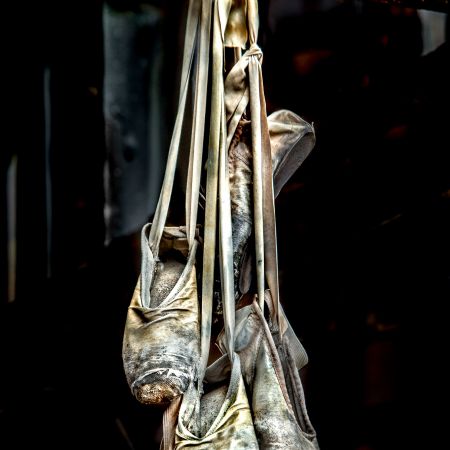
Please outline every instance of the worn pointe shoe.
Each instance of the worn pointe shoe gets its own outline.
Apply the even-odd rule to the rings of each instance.
[[[304,398],[297,395],[298,390],[290,397],[285,380],[285,376],[277,350],[267,323],[257,303],[250,305],[236,311],[236,351],[240,356],[242,373],[246,384],[253,417],[253,421],[260,449],[273,450],[277,449],[298,450],[318,450],[315,431],[310,423],[305,409],[305,415],[299,420],[296,414],[296,405],[302,401],[304,408]],[[218,378],[218,373],[226,373],[226,355],[210,366],[208,375],[214,374],[214,378]],[[218,346],[223,349],[223,333],[218,339]]]
[[[280,304],[281,313],[283,317],[283,321],[287,324],[287,328],[282,338],[280,336],[278,325],[270,320],[265,330],[270,330],[271,339],[278,353],[279,358],[284,376],[285,384],[290,401],[297,421],[301,428],[310,439],[316,449],[319,448],[317,441],[316,434],[308,415],[303,387],[300,375],[300,371],[308,362],[308,357],[304,348],[288,321],[283,309]],[[267,289],[265,293],[267,306],[271,304],[270,297],[270,291]]]
[[[252,232],[253,213],[252,200],[252,184],[253,180],[251,138],[251,123],[243,117],[239,123],[229,149],[229,172],[231,199],[233,244],[233,261],[235,281],[235,290],[237,298],[248,291],[251,283],[251,265],[248,247],[249,239]],[[315,136],[313,127],[291,111],[281,110],[269,115],[268,120],[271,148],[273,173],[274,195],[278,195],[282,188],[303,162],[311,151],[315,143]]]
[[[141,277],[136,286],[128,312],[123,343],[123,354],[124,368],[130,388],[137,399],[144,404],[157,404],[170,402],[173,398],[183,393],[195,377],[199,358],[199,316],[195,262],[195,246],[189,253],[185,230],[177,227],[166,227],[161,240],[158,259],[154,258],[147,239],[145,227],[142,233],[142,264]]]
[[[239,298],[239,292],[238,285],[240,269],[240,264],[247,245],[248,240],[252,232],[252,218],[253,214],[252,203],[252,161],[251,138],[251,122],[245,119],[241,119],[238,125],[229,149],[228,162],[230,193],[232,217],[233,257],[233,265],[235,284],[235,294]]]
[[[191,385],[183,397],[175,433],[175,450],[194,448],[200,450],[226,450],[237,449],[258,450],[260,447],[257,440],[250,407],[243,378],[241,372],[241,364],[239,355],[235,354],[233,364],[230,371],[228,356],[225,354],[227,370],[220,373],[221,377],[212,381],[219,382],[219,386],[212,389],[209,393],[202,395],[195,386]]]
[[[308,156],[315,145],[315,135],[313,126],[305,121],[296,114],[288,110],[280,110],[271,114],[268,118],[268,122],[271,147],[273,173],[274,195],[276,198],[283,187]]]

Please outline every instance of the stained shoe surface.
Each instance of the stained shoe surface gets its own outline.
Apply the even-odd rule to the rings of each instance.
[[[190,383],[196,377],[196,370],[199,359],[199,318],[195,261],[195,248],[188,254],[188,246],[184,231],[176,227],[166,227],[161,241],[158,262],[154,258],[144,232],[143,260],[141,277],[137,284],[129,307],[123,345],[123,355],[124,367],[128,382],[133,393],[140,402],[147,404],[166,403],[186,391]],[[142,286],[146,289],[145,293],[141,291]]]
[[[240,356],[242,367],[242,372],[249,395],[254,425],[260,449],[318,450],[314,429],[310,423],[304,407],[304,398],[298,390],[298,386],[289,394],[282,364],[268,325],[257,304],[254,303],[236,311],[236,351]],[[300,343],[290,342],[288,337],[284,344],[288,346],[302,345]],[[218,345],[223,348],[222,335],[219,339]],[[301,418],[296,415],[296,411],[302,409]],[[215,364],[218,368],[224,362],[219,360]],[[224,371],[223,368],[216,372]]]

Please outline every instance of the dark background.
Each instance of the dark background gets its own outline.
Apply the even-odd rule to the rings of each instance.
[[[364,2],[343,2],[322,12],[305,1],[300,15],[288,17],[270,27],[268,2],[260,2],[264,76],[269,111],[287,107],[316,125],[317,147],[280,194],[277,205],[282,301],[310,356],[310,364],[303,374],[309,411],[323,450],[443,448],[446,423],[438,407],[446,407],[447,304],[450,299],[450,188],[449,101],[448,42],[422,57],[422,25],[416,9]],[[0,449],[59,448],[159,449],[161,409],[141,406],[134,400],[126,384],[121,361],[121,343],[126,311],[139,269],[139,249],[135,235],[117,238],[105,247],[103,212],[104,121],[102,111],[103,56],[102,1],[80,1],[75,3],[33,2],[10,5],[2,15],[7,32],[3,42],[4,133],[1,155],[1,180]],[[164,10],[165,82],[161,89],[167,102],[167,123],[173,122],[178,66],[179,32],[186,2],[179,0],[172,2],[151,2]],[[14,299],[8,299],[6,187],[7,170],[13,157],[17,158],[16,284]],[[50,73],[51,126],[46,120],[44,88],[46,73]],[[46,176],[51,173],[52,216],[49,223],[46,208]],[[110,2],[119,10],[141,8],[140,2]],[[49,167],[45,159],[46,125],[51,137]]]

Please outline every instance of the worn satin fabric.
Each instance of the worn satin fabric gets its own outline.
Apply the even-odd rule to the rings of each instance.
[[[305,399],[297,397],[290,397],[286,384],[282,364],[270,331],[265,319],[257,303],[255,301],[252,305],[242,308],[236,312],[236,351],[241,356],[242,372],[251,400],[251,408],[253,416],[253,421],[260,449],[271,450],[287,449],[292,450],[317,450],[317,444],[314,431],[307,417],[300,420],[296,417],[293,405]],[[209,368],[207,375],[211,381],[225,373],[227,360],[223,358]],[[222,348],[222,335],[217,344]]]
[[[252,202],[252,163],[250,127],[251,123],[247,120],[241,119],[236,129],[234,137],[230,144],[229,153],[229,165],[231,200],[233,240],[233,262],[236,296],[248,292],[251,280],[251,274],[242,269],[244,255],[252,230],[253,219]],[[300,166],[312,150],[315,142],[314,128],[290,110],[280,110],[268,116],[273,172],[274,193],[276,197],[285,184]]]
[[[271,152],[273,173],[274,195],[276,197],[287,182],[298,169],[312,150],[315,144],[315,133],[312,125],[305,121],[298,115],[288,110],[279,110],[268,116],[268,123],[270,138]]]
[[[277,344],[277,349],[285,376],[286,388],[297,420],[305,434],[311,441],[314,449],[318,450],[319,447],[315,431],[310,420],[307,410],[303,386],[300,377],[298,367],[290,347],[285,341],[280,344]],[[287,337],[284,335],[283,340]],[[274,342],[278,342],[275,338]]]
[[[186,392],[181,407],[175,437],[175,450],[190,448],[201,450],[257,449],[259,448],[255,433],[252,416],[241,372],[241,364],[239,356],[235,354],[228,387],[225,398],[223,400],[220,391],[217,392],[221,406],[219,411],[215,417],[199,417],[201,399],[197,388],[193,386]],[[201,433],[201,422],[213,423],[205,433]],[[214,410],[204,411],[204,414],[215,414]]]
[[[233,247],[233,262],[235,294],[237,300],[239,297],[239,279],[241,259],[244,253],[247,242],[252,232],[252,212],[251,208],[252,202],[252,153],[251,151],[249,131],[250,122],[245,120],[241,120],[236,130],[235,137],[231,143],[228,158],[228,164],[231,204]]]
[[[166,403],[185,391],[195,376],[199,358],[199,317],[195,260],[195,251],[191,252],[182,273],[172,290],[162,302],[155,306],[151,299],[144,301],[145,297],[150,297],[151,287],[155,267],[152,253],[147,243],[143,248],[143,270],[134,292],[128,311],[123,343],[123,358],[125,371],[129,385],[137,399],[143,403]],[[163,255],[165,250],[187,248],[186,236],[180,237],[184,233],[180,229],[167,227],[164,231],[159,253]],[[164,283],[164,278],[170,278],[172,283],[173,275],[163,269],[158,283]],[[140,289],[145,285],[145,295]]]

